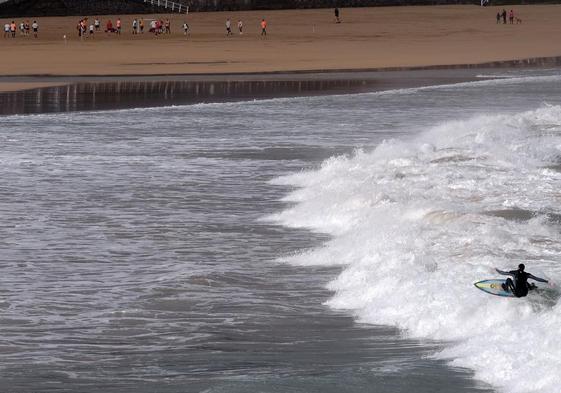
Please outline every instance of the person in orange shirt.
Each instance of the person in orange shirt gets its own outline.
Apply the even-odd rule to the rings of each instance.
[[[11,25],[10,23],[10,29],[12,37],[13,38],[17,37],[16,36],[17,25],[16,25],[15,21],[12,21]]]
[[[262,19],[261,23],[261,27],[262,31],[261,34],[262,36],[266,36],[267,34],[267,30],[266,32],[267,27],[267,23],[265,19]]]
[[[116,22],[117,34],[120,35],[121,33],[121,20],[119,17]]]

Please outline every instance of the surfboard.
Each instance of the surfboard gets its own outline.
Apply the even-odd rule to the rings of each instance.
[[[505,291],[501,285],[506,281],[503,279],[488,279],[490,280],[485,280],[474,283],[475,287],[487,293],[498,296],[505,297],[517,297],[513,293],[509,291]]]

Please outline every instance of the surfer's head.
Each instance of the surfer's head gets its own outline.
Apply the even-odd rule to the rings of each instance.
[[[525,266],[524,264],[520,264],[519,263],[518,268],[520,271],[524,271],[525,267]]]

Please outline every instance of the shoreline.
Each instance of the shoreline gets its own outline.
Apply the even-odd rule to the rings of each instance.
[[[398,72],[428,71],[441,70],[468,70],[477,69],[484,70],[536,68],[561,67],[561,56],[553,56],[549,57],[541,57],[494,61],[482,63],[451,64],[420,66],[387,67],[383,68],[294,70],[280,71],[220,73],[180,73],[158,74],[109,74],[105,75],[97,74],[58,75],[46,74],[14,75],[0,75],[0,94],[51,87],[64,86],[87,82],[98,83],[102,82],[147,81],[154,80],[219,82],[224,81],[289,80],[331,80],[330,76],[345,74],[345,78],[351,80],[360,78],[364,74],[378,74]]]
[[[285,80],[289,79],[314,80],[318,79],[329,80],[329,76],[344,74],[346,79],[355,79],[366,73],[378,73],[443,70],[500,69],[509,69],[561,67],[561,56],[550,56],[508,60],[500,60],[483,63],[449,64],[422,66],[412,66],[377,68],[349,69],[333,69],[299,70],[257,72],[215,73],[127,74],[100,75],[96,74],[58,75],[44,74],[16,75],[0,75],[0,94],[50,87],[64,86],[87,82],[99,83],[112,81],[116,82],[161,80],[184,81],[226,81]]]
[[[449,84],[481,80],[477,75],[490,68],[458,68],[456,69],[433,69],[398,71],[365,71],[318,73],[297,73],[215,75],[211,77],[203,75],[178,77],[174,76],[148,76],[140,78],[136,76],[101,77],[91,78],[72,77],[57,85],[10,92],[0,92],[0,116],[85,111],[111,110],[158,107],[176,105],[190,105],[204,103],[247,101],[277,98],[366,93],[397,89]]]

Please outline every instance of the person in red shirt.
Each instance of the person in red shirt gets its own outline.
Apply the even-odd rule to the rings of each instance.
[[[262,19],[261,24],[261,30],[262,28],[261,34],[262,36],[266,36],[267,34],[267,30],[266,32],[267,27],[267,23],[265,19]]]

